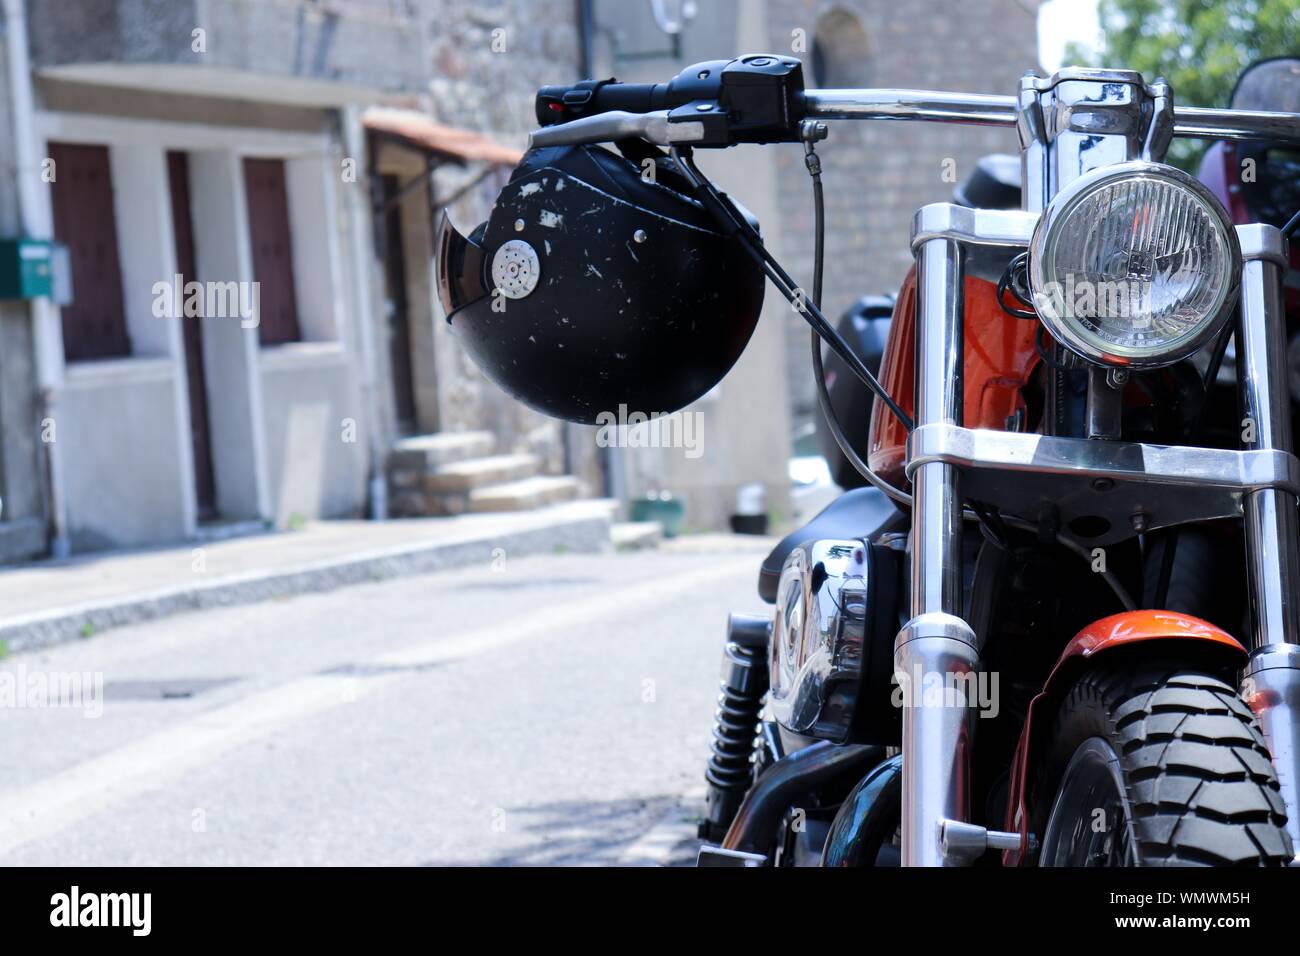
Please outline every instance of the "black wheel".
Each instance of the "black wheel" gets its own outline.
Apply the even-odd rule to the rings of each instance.
[[[1125,669],[1103,665],[1080,677],[1060,706],[1031,796],[1032,830],[1041,836],[1040,866],[1285,865],[1292,857],[1292,843],[1284,828],[1286,817],[1275,773],[1255,718],[1234,689],[1220,679],[1198,670],[1140,662]]]

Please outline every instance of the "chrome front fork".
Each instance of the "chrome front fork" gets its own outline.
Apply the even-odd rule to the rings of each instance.
[[[922,464],[913,474],[913,510],[911,570],[911,618],[898,635],[895,644],[895,671],[904,690],[902,729],[902,862],[904,866],[944,866],[960,862],[944,852],[944,829],[946,822],[969,820],[969,778],[972,711],[941,694],[927,703],[926,686],[966,686],[964,679],[979,663],[978,639],[963,618],[961,564],[962,506],[956,467],[939,461]],[[916,425],[944,422],[961,425],[963,409],[963,261],[961,245],[951,238],[927,238],[917,248]]]
[[[903,732],[902,863],[906,866],[946,866],[968,862],[970,855],[954,849],[953,835],[966,832],[969,815],[970,748],[973,712],[945,694],[931,702],[915,685],[918,679],[942,688],[967,686],[962,680],[979,666],[980,641],[962,617],[961,557],[962,509],[957,468],[949,463],[930,461],[913,471],[911,618],[895,639],[895,670],[904,689]],[[1295,494],[1276,488],[1247,492],[1243,504],[1252,621],[1251,658],[1244,676],[1243,695],[1260,720],[1277,771],[1294,844],[1300,849],[1300,525]],[[1250,449],[1291,451],[1290,399],[1285,368],[1284,312],[1281,300],[1281,271],[1286,265],[1286,247],[1277,228],[1251,224],[1238,229],[1244,259],[1237,350],[1243,413],[1243,444]],[[963,257],[961,245],[951,237],[930,233],[917,244],[916,426],[938,423],[962,424],[962,314]],[[1009,835],[987,833],[989,846]]]
[[[1276,488],[1253,491],[1243,501],[1246,552],[1252,625],[1250,661],[1243,676],[1242,694],[1260,721],[1275,766],[1288,815],[1288,829],[1296,849],[1300,851],[1300,629],[1300,517],[1295,494]],[[1292,451],[1291,408],[1285,361],[1287,348],[1281,276],[1288,263],[1287,248],[1278,229],[1263,225],[1248,225],[1237,228],[1243,256],[1240,320],[1237,343],[1243,446],[1254,449]]]

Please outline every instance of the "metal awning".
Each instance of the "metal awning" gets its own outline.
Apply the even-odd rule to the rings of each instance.
[[[482,162],[492,165],[515,166],[523,156],[522,150],[502,145],[479,133],[437,123],[424,113],[412,110],[374,107],[365,111],[362,116],[363,125],[373,133],[399,140],[410,147],[433,155],[444,161],[462,164]]]

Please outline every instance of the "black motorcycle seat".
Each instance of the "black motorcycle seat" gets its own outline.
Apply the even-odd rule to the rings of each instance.
[[[847,491],[806,523],[786,536],[775,546],[762,563],[758,585],[759,596],[767,603],[775,603],[781,571],[788,556],[797,546],[809,540],[833,538],[871,538],[888,529],[891,524],[901,524],[902,514],[891,499],[874,487],[864,487]]]

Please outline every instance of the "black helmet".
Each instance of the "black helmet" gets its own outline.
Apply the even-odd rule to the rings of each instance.
[[[597,146],[536,148],[527,153],[496,201],[487,222],[464,238],[443,215],[437,243],[437,275],[442,304],[459,340],[486,375],[515,398],[548,415],[594,425],[600,412],[670,413],[701,397],[723,377],[741,354],[755,327],[763,299],[764,274],[737,242],[720,231],[702,206],[687,195],[689,186],[667,157],[647,157],[643,167]]]

